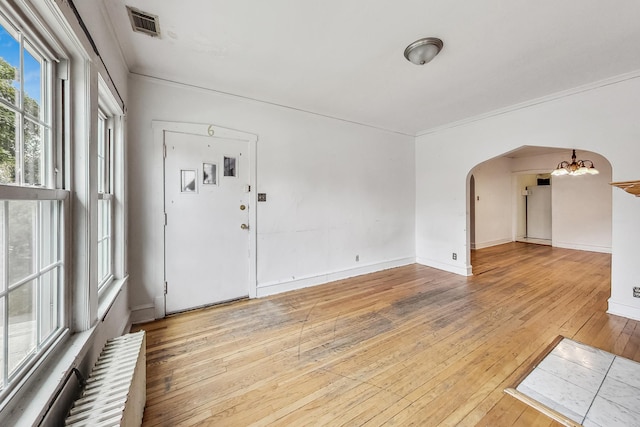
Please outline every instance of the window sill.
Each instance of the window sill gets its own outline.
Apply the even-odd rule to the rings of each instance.
[[[89,330],[71,335],[68,332],[61,337],[54,347],[52,353],[33,368],[33,374],[28,376],[5,401],[5,405],[0,413],[0,425],[25,426],[38,425],[49,408],[54,402],[58,394],[73,370],[86,353],[96,329],[95,326]]]
[[[60,394],[66,389],[68,383],[74,381],[73,374],[74,367],[82,371],[83,362],[92,349],[100,323],[86,331],[70,334],[68,330],[60,336],[47,355],[33,367],[31,372],[0,405],[0,426],[9,425],[17,427],[39,425]],[[128,276],[111,282],[100,296],[98,311],[98,318],[102,323],[128,280]]]
[[[108,313],[119,294],[122,290],[127,281],[129,276],[128,275],[124,277],[119,279],[114,279],[101,291],[99,295],[98,312],[98,319],[103,322]]]

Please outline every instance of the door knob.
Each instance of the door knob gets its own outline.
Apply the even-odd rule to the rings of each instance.
[[[244,205],[240,205],[240,210],[243,210],[243,212],[246,208],[247,207],[243,204]]]
[[[250,227],[246,224],[241,224],[240,228],[244,230],[250,229],[248,228]]]

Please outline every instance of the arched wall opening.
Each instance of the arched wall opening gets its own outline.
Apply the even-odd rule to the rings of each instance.
[[[467,269],[472,272],[470,251],[515,241],[545,243],[544,239],[527,239],[528,235],[522,219],[527,216],[527,202],[533,203],[533,189],[538,190],[538,183],[542,184],[559,162],[570,159],[572,149],[524,146],[480,163],[470,170],[467,176]],[[598,153],[577,149],[578,159],[591,159],[601,173],[594,175],[551,177],[549,181],[550,209],[548,244],[563,248],[611,253],[612,243],[612,190],[611,186],[612,170],[610,162]]]

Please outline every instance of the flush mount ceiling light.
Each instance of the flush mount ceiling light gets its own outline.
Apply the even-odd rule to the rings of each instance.
[[[419,65],[423,65],[431,61],[441,50],[443,46],[443,41],[437,38],[429,37],[420,39],[412,43],[405,49],[404,54],[405,58],[414,64]]]
[[[555,176],[566,175],[578,176],[579,175],[590,174],[594,175],[600,173],[594,166],[593,162],[590,160],[576,160],[576,150],[574,150],[571,158],[571,162],[565,161],[560,162],[557,166],[556,169],[551,172],[551,175]]]

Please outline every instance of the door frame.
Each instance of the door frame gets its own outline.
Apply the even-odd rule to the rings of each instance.
[[[166,294],[165,290],[166,274],[166,261],[164,189],[164,160],[165,156],[164,145],[166,132],[180,133],[215,138],[221,138],[235,140],[248,143],[249,156],[249,183],[250,187],[249,196],[249,279],[249,298],[255,298],[257,294],[257,208],[257,187],[256,183],[257,165],[256,156],[258,135],[207,123],[197,123],[162,121],[153,120],[152,124],[154,139],[154,146],[158,147],[161,154],[163,185],[162,220],[157,223],[163,228],[156,231],[163,236],[163,267],[162,282],[158,283],[156,290],[155,305],[155,319],[162,318],[166,316]]]

